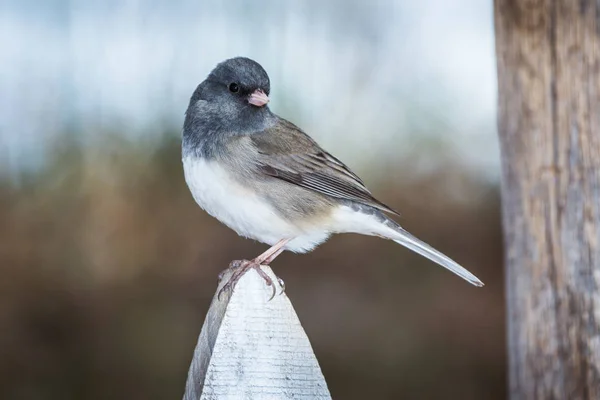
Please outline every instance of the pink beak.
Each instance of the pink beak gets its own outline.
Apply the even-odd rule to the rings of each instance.
[[[266,95],[262,89],[257,89],[248,97],[248,102],[253,105],[259,107],[265,106],[269,101],[269,97]]]

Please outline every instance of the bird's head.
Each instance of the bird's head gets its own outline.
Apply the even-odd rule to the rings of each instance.
[[[267,73],[261,65],[251,59],[243,57],[236,57],[221,62],[213,69],[205,80],[197,87],[190,100],[186,115],[184,134],[190,137],[199,138],[208,136],[217,139],[225,137],[250,134],[263,130],[271,124],[274,118],[268,107],[270,88],[270,81]]]

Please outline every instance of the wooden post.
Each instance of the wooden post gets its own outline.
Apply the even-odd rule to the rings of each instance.
[[[600,52],[600,1],[594,0],[495,0],[495,18],[499,95],[499,131],[503,166],[502,183],[503,221],[506,249],[510,398],[515,399],[600,399]]]
[[[240,279],[233,292],[224,292],[219,301],[217,294],[230,275],[226,274],[220,283],[204,322],[189,370],[184,396],[184,400],[269,399],[313,399],[322,400],[331,399],[327,386],[308,339],[286,294],[277,295],[269,302],[272,291],[255,270],[251,270]],[[277,279],[269,267],[262,267],[276,283]],[[278,293],[282,290],[277,283]]]

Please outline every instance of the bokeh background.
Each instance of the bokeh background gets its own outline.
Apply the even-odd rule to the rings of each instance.
[[[183,181],[179,135],[190,94],[217,62],[240,54],[254,58],[270,72],[273,110],[299,125],[361,175],[377,197],[402,213],[401,224],[467,267],[487,284],[479,290],[396,244],[371,237],[339,235],[308,255],[284,254],[274,263],[316,352],[334,399],[500,399],[506,396],[503,282],[498,180],[499,160],[495,118],[496,92],[492,2],[479,0],[333,0],[329,1],[183,0],[2,0],[0,12],[0,399],[181,399],[194,346],[217,282],[217,275],[232,259],[249,258],[264,250],[265,246],[239,237],[197,208]]]

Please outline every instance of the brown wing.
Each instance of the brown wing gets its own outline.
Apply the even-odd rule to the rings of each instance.
[[[260,171],[265,174],[322,194],[340,199],[349,200],[370,206],[389,213],[398,214],[397,212],[374,198],[361,180],[345,165],[339,160],[324,150],[313,140],[296,126],[286,120],[280,119],[277,125],[262,132],[250,136],[259,153],[258,163]]]

